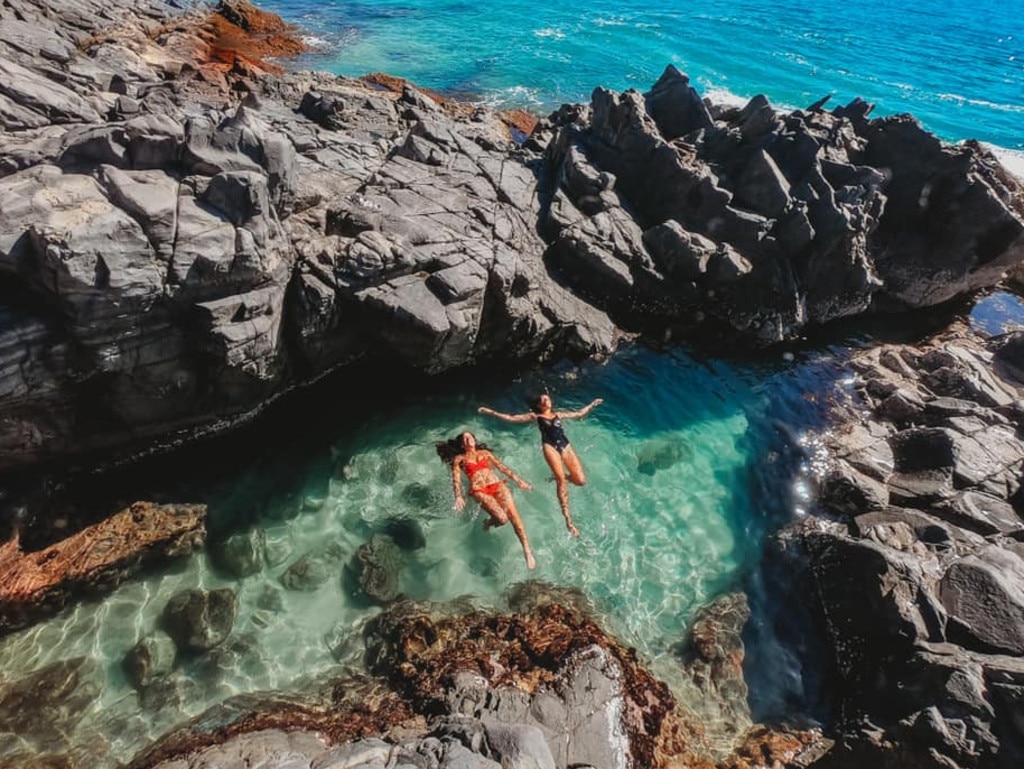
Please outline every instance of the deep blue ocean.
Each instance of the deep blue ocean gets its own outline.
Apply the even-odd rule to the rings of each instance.
[[[564,102],[586,101],[594,87],[647,90],[670,62],[690,75],[703,95],[719,100],[742,101],[764,93],[777,108],[801,108],[831,93],[833,107],[858,96],[876,105],[876,115],[910,112],[942,139],[953,142],[973,138],[1013,152],[1010,163],[1024,163],[1024,3],[1020,0],[859,0],[710,0],[689,4],[664,0],[593,0],[587,3],[498,4],[450,0],[265,0],[262,6],[301,26],[320,51],[302,65],[353,76],[381,70],[424,86],[499,106],[522,106],[544,113]]]

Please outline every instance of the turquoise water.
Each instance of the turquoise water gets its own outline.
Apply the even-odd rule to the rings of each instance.
[[[696,358],[681,351],[660,353],[630,347],[602,363],[556,367],[518,379],[446,381],[396,402],[381,400],[344,376],[265,433],[210,447],[191,459],[159,460],[153,474],[165,481],[164,495],[209,503],[211,545],[172,569],[133,580],[100,604],[82,604],[54,619],[0,641],[0,671],[8,681],[53,662],[85,655],[101,663],[101,692],[72,734],[71,744],[88,744],[86,736],[100,729],[109,741],[109,759],[124,758],[176,723],[235,693],[292,687],[359,664],[362,624],[378,610],[344,573],[355,551],[376,532],[420,530],[424,540],[400,551],[399,587],[404,596],[439,601],[471,595],[478,606],[502,608],[506,588],[529,578],[581,590],[608,627],[630,644],[668,681],[680,681],[674,655],[695,610],[721,593],[742,587],[758,569],[764,533],[800,511],[806,500],[813,430],[819,428],[827,398],[837,385],[829,353],[744,364]],[[182,702],[161,696],[159,709],[140,701],[120,666],[127,650],[153,631],[170,595],[192,587],[235,589],[240,610],[230,639],[215,654],[180,661],[172,677]],[[510,526],[484,532],[480,510],[453,511],[449,473],[434,453],[433,443],[468,428],[536,488],[514,494],[539,565],[529,573]],[[547,387],[557,407],[576,408],[599,396],[605,401],[586,418],[565,423],[584,465],[591,483],[569,492],[581,538],[566,533],[534,425],[512,425],[476,414],[477,405],[521,412],[525,398]],[[234,577],[217,567],[215,539],[258,530],[259,569],[246,577]],[[288,589],[284,575],[303,556],[318,566],[324,578],[308,590]],[[21,744],[0,732],[0,755]]]
[[[704,94],[720,99],[745,100],[763,92],[777,107],[803,107],[830,93],[836,106],[858,96],[876,104],[876,114],[911,112],[929,129],[950,142],[973,138],[1019,153],[1024,151],[1024,6],[1020,0],[950,0],[939,5],[923,0],[710,0],[692,5],[664,0],[593,0],[589,2],[533,5],[456,2],[449,0],[376,0],[372,2],[268,0],[262,5],[301,25],[324,51],[303,64],[352,76],[378,70],[401,76],[428,87],[461,94],[492,104],[523,106],[545,111],[564,102],[586,101],[594,87],[648,89],[670,62],[689,74]]]

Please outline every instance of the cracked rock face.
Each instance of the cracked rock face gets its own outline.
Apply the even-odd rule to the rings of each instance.
[[[612,350],[619,331],[698,336],[708,328],[761,344],[790,339],[809,327],[868,311],[928,306],[997,281],[1024,253],[1020,187],[975,145],[944,146],[907,118],[868,120],[869,104],[778,114],[762,96],[735,110],[704,103],[683,74],[670,67],[648,93],[596,91],[591,106],[566,105],[519,145],[497,115],[432,97],[408,85],[393,91],[313,72],[275,72],[258,57],[289,50],[286,26],[237,2],[163,26],[177,12],[158,2],[132,5],[7,2],[0,7],[0,125],[0,298],[0,471],[96,449],[120,452],[248,418],[269,399],[355,361],[385,362],[432,374],[485,361],[591,355]]]
[[[738,333],[766,344],[792,338],[806,328],[865,312],[932,306],[978,287],[992,285],[1024,257],[1024,200],[1020,184],[975,144],[956,147],[942,144],[907,116],[869,120],[870,106],[859,100],[827,112],[821,103],[787,114],[775,112],[764,97],[756,97],[741,109],[707,106],[682,74],[671,66],[648,93],[595,91],[590,109],[553,115],[548,155],[558,168],[558,184],[544,224],[552,239],[552,257],[565,269],[569,284],[591,292],[617,319],[647,313],[690,325],[698,312],[718,319]]]
[[[825,746],[818,734],[759,726],[736,735],[736,750],[717,758],[698,719],[675,701],[665,684],[652,677],[627,648],[577,611],[549,602],[559,591],[534,582],[516,586],[512,602],[531,606],[511,615],[405,601],[393,604],[367,627],[364,641],[376,682],[350,678],[291,696],[268,694],[235,698],[157,742],[130,762],[130,769],[190,769],[248,760],[299,766],[411,766],[435,769],[521,767],[601,767],[625,769],[676,767],[739,769],[758,757],[795,766],[810,746]],[[736,639],[727,637],[740,626],[725,616],[746,610],[733,596],[699,631],[705,661],[719,657],[718,648],[735,659]],[[733,628],[718,638],[713,625],[720,621]],[[734,674],[714,675],[720,684]]]
[[[1020,633],[1024,584],[1024,520],[1020,486],[1024,465],[1019,404],[1022,384],[1002,362],[1014,356],[1020,334],[986,342],[965,329],[956,327],[918,346],[886,345],[856,354],[851,362],[859,401],[845,409],[832,439],[836,457],[820,489],[826,519],[809,518],[776,538],[814,599],[824,639],[835,668],[828,684],[840,716],[841,747],[832,754],[837,766],[926,766],[925,755],[944,765],[960,767],[1014,766],[1024,758],[1024,736],[1018,715],[1024,688],[1024,647]]]
[[[611,349],[614,329],[606,316],[551,279],[541,259],[546,246],[536,232],[538,159],[515,149],[508,128],[490,113],[454,110],[409,87],[400,95],[342,79],[300,72],[274,76],[254,66],[226,72],[211,55],[201,23],[155,34],[152,19],[174,15],[161,4],[118,10],[118,31],[96,44],[84,32],[113,24],[109,9],[79,16],[52,0],[41,5],[33,33],[22,9],[0,5],[0,21],[11,35],[0,46],[4,85],[0,92],[0,121],[13,132],[0,141],[0,294],[5,311],[0,347],[8,351],[0,380],[4,469],[95,448],[118,448],[245,415],[274,395],[357,359],[375,355],[432,373],[490,358],[592,353]],[[91,415],[86,431],[74,401],[87,393]],[[232,4],[216,24],[252,20]],[[55,68],[74,78],[74,89],[54,83]]]

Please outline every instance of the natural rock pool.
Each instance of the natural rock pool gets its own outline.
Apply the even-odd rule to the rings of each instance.
[[[765,536],[813,508],[815,477],[828,459],[821,445],[832,404],[849,396],[848,346],[772,352],[755,360],[717,358],[680,348],[659,351],[628,344],[604,361],[556,365],[521,375],[465,373],[401,384],[407,394],[392,398],[379,379],[344,373],[289,399],[234,435],[166,456],[155,456],[123,472],[84,474],[66,485],[64,497],[80,508],[114,506],[142,497],[208,504],[208,545],[195,556],[134,579],[103,600],[77,604],[53,619],[0,639],[0,756],[70,754],[95,766],[115,766],[175,726],[236,694],[303,690],[342,674],[364,672],[362,629],[391,596],[507,610],[509,587],[528,581],[555,586],[562,598],[573,594],[613,633],[638,650],[642,661],[688,706],[701,713],[702,705],[678,662],[682,643],[697,611],[718,596],[743,589],[754,613],[746,629],[746,674],[753,719],[816,714],[813,648],[800,638],[799,605],[763,555]],[[514,494],[538,562],[529,573],[510,526],[485,532],[476,505],[454,511],[448,468],[437,459],[434,443],[468,428],[535,488]],[[502,412],[523,412],[529,397],[549,391],[557,408],[571,411],[599,397],[605,402],[585,418],[565,424],[589,477],[585,488],[570,487],[570,501],[581,538],[568,537],[534,425],[513,425],[476,413],[484,403]],[[171,597],[194,589],[231,591],[237,598],[237,613],[226,640],[204,653],[175,654],[163,617]],[[997,291],[976,302],[968,321],[983,336],[1020,328],[1024,313],[1015,295]],[[145,686],[135,686],[124,660],[139,642],[150,643],[152,673]]]
[[[198,556],[124,585],[101,603],[82,603],[52,620],[0,640],[0,668],[9,682],[62,660],[89,659],[70,690],[91,694],[77,708],[60,708],[62,724],[49,719],[0,737],[3,752],[80,750],[122,761],[173,725],[234,694],[297,687],[360,663],[362,624],[380,608],[360,585],[354,554],[373,538],[373,561],[385,567],[371,592],[438,601],[470,596],[478,607],[501,606],[503,590],[528,578],[580,590],[607,627],[641,652],[656,674],[671,682],[679,676],[673,661],[695,611],[717,596],[748,585],[756,595],[764,534],[800,512],[808,502],[814,433],[822,428],[828,399],[842,390],[836,353],[820,351],[756,362],[734,362],[628,346],[604,362],[554,367],[516,379],[452,378],[425,394],[387,401],[354,381],[331,383],[278,421],[276,437],[262,433],[198,451],[199,457],[157,460],[158,469],[137,474],[139,485],[209,504],[209,542]],[[510,526],[485,532],[479,509],[453,510],[449,470],[436,458],[434,442],[469,428],[535,488],[515,495],[539,564],[529,574]],[[137,641],[162,637],[161,617],[171,596],[192,588],[231,588],[238,597],[237,617],[225,642],[206,653],[178,659],[169,676],[137,693],[122,662]],[[511,425],[475,413],[481,403],[506,412],[525,411],[525,399],[546,388],[559,408],[577,408],[600,396],[605,402],[584,419],[565,423],[591,482],[569,492],[580,539],[567,536],[534,425]],[[773,630],[761,626],[756,654],[772,656]],[[764,686],[783,686],[787,671],[779,669]],[[776,694],[762,691],[754,697],[770,703]]]

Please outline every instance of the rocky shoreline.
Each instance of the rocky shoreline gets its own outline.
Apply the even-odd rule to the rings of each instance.
[[[301,51],[294,29],[244,3],[200,4],[0,0],[0,473],[12,480],[45,465],[116,459],[230,429],[307,384],[358,365],[433,374],[492,361],[537,361],[609,353],[624,335],[662,342],[713,338],[740,347],[783,343],[842,319],[934,307],[1003,281],[1024,260],[1024,188],[978,145],[945,146],[906,116],[872,120],[865,102],[779,114],[761,96],[739,109],[710,104],[671,66],[648,93],[595,91],[590,105],[569,105],[536,124],[455,103],[383,77],[361,81],[282,69],[272,58]],[[822,482],[819,513],[777,534],[773,547],[808,594],[833,664],[828,689],[838,716],[828,733],[750,725],[739,636],[748,614],[728,599],[691,629],[689,672],[714,709],[730,713],[729,751],[620,645],[567,601],[510,600],[510,613],[448,617],[443,607],[392,605],[365,637],[379,679],[322,684],[303,694],[232,701],[134,758],[131,768],[194,769],[245,761],[284,767],[827,767],[1017,767],[1024,761],[1024,608],[1020,339],[988,346],[964,329],[920,345],[876,347],[855,358],[860,400],[837,417],[836,464]],[[179,645],[204,652],[230,633],[230,600],[192,593],[182,598]],[[73,695],[86,672],[66,667],[0,687],[0,710],[17,731],[48,717],[27,704],[42,681],[60,680]],[[8,583],[0,614],[11,628],[74,594],[74,563],[48,581],[51,598],[23,601],[25,580]],[[136,651],[135,674],[144,690],[166,656],[161,643]],[[91,765],[72,749],[66,756],[21,754],[19,767]],[[136,551],[99,564],[87,578],[98,586],[124,574]],[[120,537],[116,517],[78,536],[81,543]],[[2,511],[8,529],[24,517],[26,501],[10,493]],[[0,554],[3,564],[28,563],[14,540]],[[74,538],[43,559],[58,566]],[[193,511],[187,540],[194,544],[202,517]]]
[[[927,767],[1012,767],[1024,760],[1024,730],[1020,718],[1024,687],[1024,520],[1021,515],[1022,427],[1021,331],[988,340],[956,323],[942,333],[917,345],[879,345],[853,358],[857,399],[849,404],[840,429],[832,436],[834,464],[822,480],[820,499],[824,513],[781,531],[774,539],[775,554],[788,565],[811,600],[833,668],[828,685],[842,737],[832,759],[840,766]]]
[[[238,55],[228,69],[202,21],[162,24],[174,9],[155,4],[126,14],[75,15],[55,1],[34,6],[6,5],[2,22],[11,28],[3,90],[5,139],[0,149],[0,290],[6,318],[0,342],[0,473],[88,455],[132,453],[227,428],[259,412],[267,401],[353,363],[397,365],[431,374],[500,359],[526,361],[609,352],[624,332],[661,340],[717,336],[734,345],[787,341],[823,324],[864,313],[928,307],[996,283],[1024,254],[1024,205],[1020,184],[976,145],[944,146],[906,116],[871,120],[867,103],[778,114],[760,97],[741,109],[707,106],[683,75],[670,67],[648,94],[596,91],[591,105],[566,106],[518,145],[505,121],[493,113],[437,101],[409,86],[400,94],[317,72],[268,73]],[[117,37],[83,33],[109,25],[117,15]]]

